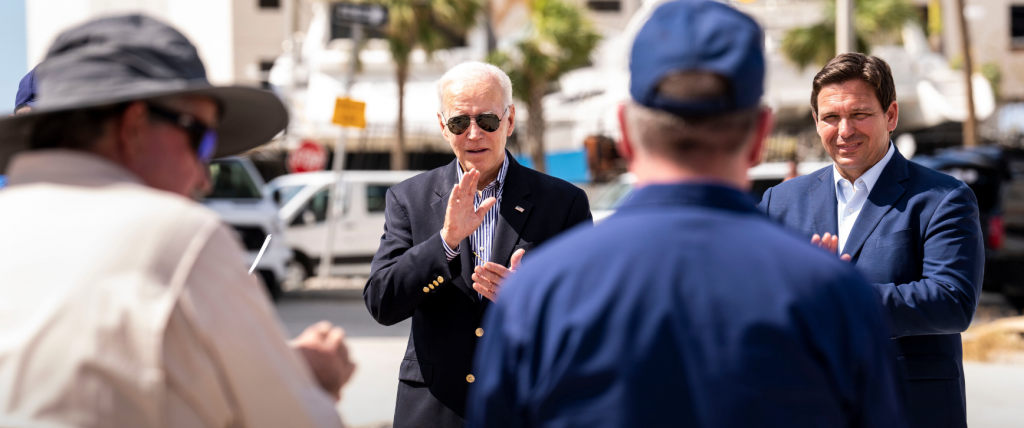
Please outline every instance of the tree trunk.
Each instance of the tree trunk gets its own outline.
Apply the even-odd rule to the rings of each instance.
[[[964,121],[962,127],[963,143],[965,146],[972,147],[978,145],[977,122],[973,97],[972,74],[972,62],[967,24],[964,14],[964,0],[958,0],[955,2],[960,28],[960,36],[963,58],[963,63],[965,75],[965,81],[967,116]]]
[[[408,64],[402,64],[396,64],[396,82],[398,86],[398,111],[396,127],[396,138],[391,153],[391,170],[408,170],[406,162],[405,138],[404,131],[404,86],[406,82],[408,74]]]
[[[529,119],[527,125],[527,134],[531,155],[535,170],[542,173],[546,172],[545,154],[544,145],[544,131],[545,127],[543,105],[543,97],[546,91],[546,82],[540,82],[530,89],[527,104],[529,115]]]

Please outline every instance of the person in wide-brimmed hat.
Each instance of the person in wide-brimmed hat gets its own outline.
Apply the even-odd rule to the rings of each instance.
[[[340,329],[324,322],[311,327],[289,346],[263,288],[244,269],[245,253],[230,228],[190,197],[207,184],[207,163],[214,157],[237,154],[265,143],[286,127],[288,117],[282,102],[269,92],[247,87],[213,87],[194,46],[177,30],[146,16],[128,15],[96,19],[61,34],[33,74],[37,94],[29,112],[0,120],[0,173],[7,174],[11,184],[0,193],[0,303],[0,426],[13,426],[317,427],[342,425],[334,406],[353,370]]]

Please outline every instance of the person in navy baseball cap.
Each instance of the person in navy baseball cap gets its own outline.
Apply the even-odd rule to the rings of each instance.
[[[16,94],[15,109],[14,111],[16,115],[19,114],[29,113],[35,105],[36,99],[35,68],[24,76],[19,83],[18,90]]]
[[[625,106],[620,150],[636,178],[636,191],[596,228],[576,227],[543,246],[506,283],[501,299],[490,306],[482,326],[467,406],[469,427],[575,426],[580,427],[852,427],[905,426],[897,387],[895,362],[890,358],[887,325],[874,290],[850,265],[796,237],[761,214],[748,195],[747,168],[757,163],[772,120],[770,111],[760,105],[765,75],[762,31],[753,20],[727,5],[710,1],[681,0],[661,4],[637,34],[631,56],[631,100]]]

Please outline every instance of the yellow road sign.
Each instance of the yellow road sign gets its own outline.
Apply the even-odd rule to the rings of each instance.
[[[341,98],[337,98],[332,121],[335,124],[342,126],[360,128],[365,128],[365,103],[347,98]]]

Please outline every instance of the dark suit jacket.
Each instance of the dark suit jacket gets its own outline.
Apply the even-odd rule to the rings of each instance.
[[[485,317],[485,335],[478,350],[475,369],[480,379],[471,386],[468,421],[471,427],[775,427],[905,427],[885,320],[873,290],[852,267],[798,239],[760,214],[745,193],[722,186],[684,184],[641,187],[616,213],[596,228],[573,230],[548,244],[509,281],[505,292]]]
[[[906,160],[897,150],[887,164],[859,214],[843,251],[853,257],[852,261],[874,286],[885,308],[898,352],[898,365],[913,427],[966,427],[966,410],[960,333],[968,327],[976,309],[982,283],[984,260],[984,249],[977,202],[971,188],[956,179]],[[837,204],[833,168],[829,166],[812,174],[788,181],[766,191],[760,206],[770,217],[799,233],[802,239],[809,241],[812,234],[837,233]]]
[[[446,427],[462,425],[473,355],[483,314],[489,302],[472,289],[473,256],[468,238],[462,241],[459,256],[448,263],[440,234],[444,221],[449,195],[458,177],[457,164],[455,160],[449,165],[421,174],[393,187],[387,192],[385,232],[372,263],[371,275],[364,289],[364,300],[371,315],[381,324],[390,325],[412,317],[412,328],[406,353],[400,369],[400,381],[394,426]],[[580,223],[593,224],[586,194],[576,186],[521,166],[507,153],[509,161],[492,248],[492,261],[508,266],[512,253],[519,248],[527,249],[524,261],[531,259],[533,247]]]

